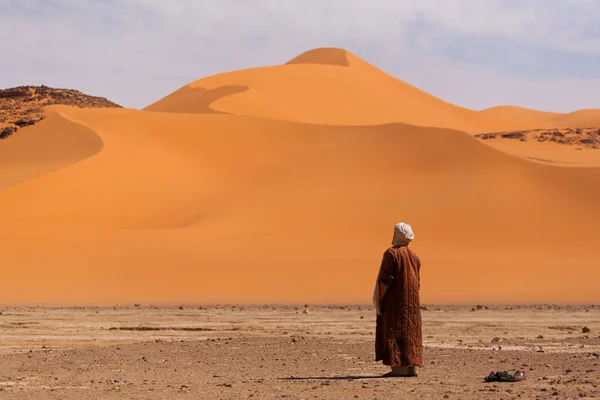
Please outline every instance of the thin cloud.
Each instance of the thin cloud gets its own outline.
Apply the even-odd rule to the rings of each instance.
[[[42,84],[74,88],[109,98],[126,106],[141,108],[192,80],[224,71],[281,63],[310,48],[326,46],[344,47],[395,76],[444,99],[466,107],[478,108],[507,103],[542,109],[561,111],[600,106],[600,32],[595,17],[600,14],[600,2],[578,0],[503,0],[415,0],[411,1],[315,0],[290,1],[268,0],[173,0],[5,0],[0,3],[0,34],[4,39],[3,62],[0,87],[28,84]]]

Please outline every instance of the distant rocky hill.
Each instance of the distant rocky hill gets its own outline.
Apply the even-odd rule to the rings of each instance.
[[[45,118],[43,112],[46,106],[59,104],[64,105],[75,106],[83,108],[98,108],[102,107],[115,108],[122,108],[121,106],[101,97],[90,96],[76,90],[66,89],[57,89],[48,87],[43,86],[21,86],[0,90],[0,139],[7,138],[15,132],[21,127],[32,125]]]

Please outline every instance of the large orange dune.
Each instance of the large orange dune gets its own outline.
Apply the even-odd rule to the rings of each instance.
[[[81,109],[63,106],[49,107],[46,120],[0,142],[0,219],[3,224],[3,278],[0,282],[0,303],[216,302],[220,303],[309,302],[369,302],[382,253],[390,243],[393,225],[400,220],[412,223],[417,237],[413,245],[422,260],[422,298],[423,302],[600,302],[600,253],[596,250],[600,227],[600,168],[552,166],[494,148],[473,137],[472,133],[534,128],[541,123],[570,116],[501,107],[480,112],[451,105],[392,77],[342,49],[318,49],[303,54],[284,65],[231,72],[198,80],[144,109]]]
[[[497,130],[508,130],[534,128],[535,124],[490,116],[450,104],[418,89],[387,74],[350,53],[340,49],[317,49],[303,54],[283,65],[235,71],[200,79],[149,106],[144,110],[177,113],[205,113],[207,108],[215,112],[329,125],[369,125],[401,122],[415,125],[450,128],[475,133]]]

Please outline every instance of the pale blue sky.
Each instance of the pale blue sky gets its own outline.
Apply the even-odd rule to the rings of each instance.
[[[512,104],[545,110],[566,112],[582,108],[600,108],[600,0],[0,0],[0,32],[2,51],[0,66],[0,88],[28,84],[75,88],[90,94],[103,96],[128,107],[142,108],[194,79],[225,71],[282,63],[302,52],[315,47],[342,47],[400,79],[458,105],[478,109],[501,104]]]

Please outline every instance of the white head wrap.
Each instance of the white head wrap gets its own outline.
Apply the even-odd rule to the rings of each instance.
[[[392,244],[392,246],[396,246],[405,245],[411,242],[414,238],[414,234],[410,225],[403,222],[399,222],[401,223],[396,224],[394,230],[394,234]]]

